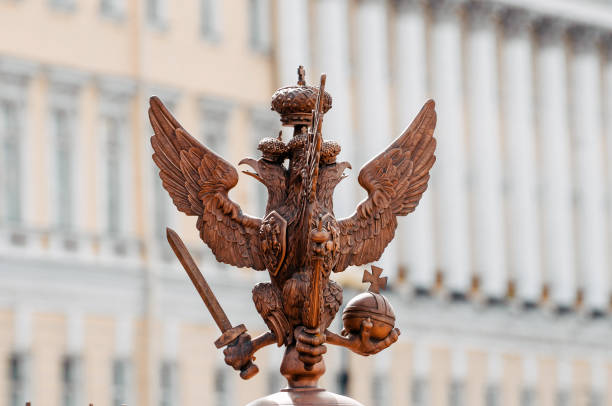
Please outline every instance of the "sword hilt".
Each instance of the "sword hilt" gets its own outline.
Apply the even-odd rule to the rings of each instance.
[[[246,333],[247,330],[244,324],[240,324],[225,331],[214,343],[217,348],[221,348],[230,345],[237,344],[241,336]],[[253,363],[253,358],[248,360],[246,364],[240,368],[240,377],[245,380],[249,379],[258,373],[259,371],[258,367]]]

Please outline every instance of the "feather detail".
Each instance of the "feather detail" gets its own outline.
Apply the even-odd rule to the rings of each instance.
[[[358,177],[359,184],[368,192],[368,198],[358,206],[355,213],[350,217],[339,221],[340,233],[340,256],[334,272],[340,272],[352,265],[362,265],[379,259],[389,242],[393,239],[397,225],[397,216],[404,216],[414,211],[427,187],[429,179],[429,172],[435,161],[436,141],[433,137],[436,121],[435,103],[431,99],[424,106],[408,128],[384,151],[366,164],[361,170]]]
[[[203,145],[187,133],[157,97],[152,97],[150,101],[149,116],[154,132],[150,142],[154,150],[153,159],[159,169],[163,187],[168,191],[176,208],[188,215],[199,216],[196,225],[200,233],[201,239],[210,247],[218,261],[239,267],[248,267],[260,270],[265,269],[258,236],[261,220],[244,215],[239,206],[229,198],[228,193],[238,182],[238,173],[232,165]]]

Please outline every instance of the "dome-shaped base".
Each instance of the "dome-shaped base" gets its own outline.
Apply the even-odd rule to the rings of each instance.
[[[249,403],[247,406],[337,406],[363,406],[362,404],[350,398],[332,393],[320,388],[291,388],[284,389],[277,393],[261,398]]]

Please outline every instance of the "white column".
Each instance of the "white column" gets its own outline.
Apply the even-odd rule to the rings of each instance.
[[[358,142],[353,127],[350,81],[351,75],[349,53],[348,0],[317,0],[317,64],[322,72],[327,74],[326,90],[333,96],[333,108],[326,114],[323,126],[323,134],[326,139],[333,139],[340,143],[341,149],[339,160],[348,161],[355,165],[355,146]],[[357,205],[356,180],[359,168],[354,166],[351,178],[340,183],[334,193],[334,211],[337,218],[348,217]]]
[[[589,310],[602,312],[607,309],[609,298],[609,281],[607,264],[606,225],[604,178],[603,126],[602,121],[600,53],[596,43],[598,33],[593,29],[577,28],[572,30],[573,47],[572,74],[572,101],[574,168],[577,197],[577,236],[576,240],[579,272],[585,295],[585,303]]]
[[[505,257],[503,227],[502,170],[500,144],[500,128],[499,121],[496,29],[492,6],[483,4],[472,4],[468,9],[469,31],[468,48],[469,120],[470,176],[472,183],[472,219],[474,242],[474,262],[475,270],[482,280],[484,293],[490,300],[501,300],[505,295],[507,283],[507,274]]]
[[[431,60],[432,90],[437,104],[438,120],[436,132],[438,143],[436,164],[432,172],[437,201],[436,226],[437,246],[439,250],[439,264],[444,273],[445,283],[454,296],[460,297],[466,293],[470,283],[469,254],[468,213],[466,186],[466,170],[463,101],[462,53],[460,21],[454,1],[432,1],[433,15]]]
[[[517,296],[523,303],[537,303],[541,291],[540,244],[538,232],[537,193],[537,176],[535,152],[536,141],[535,136],[534,101],[532,65],[532,47],[529,32],[530,23],[528,13],[515,10],[505,13],[503,23],[505,35],[502,47],[502,68],[504,131],[504,143],[507,161],[505,171],[508,184],[508,221],[509,265],[510,273],[517,281]]]
[[[310,66],[309,49],[309,33],[308,29],[309,19],[308,1],[304,0],[277,0],[278,52],[278,68],[280,84],[284,86],[297,83],[297,69],[299,65],[303,65],[306,69],[307,73]]]
[[[396,89],[395,100],[397,121],[396,125],[397,131],[401,131],[408,126],[426,100],[427,94],[427,72],[426,31],[424,10],[420,0],[403,0],[398,5],[395,24],[395,67]],[[399,261],[407,266],[411,282],[417,290],[427,291],[433,286],[435,278],[435,264],[433,240],[432,193],[431,187],[425,193],[415,212],[409,215],[406,220],[400,220],[398,227],[401,233],[403,244]]]
[[[539,36],[540,44],[537,54],[537,76],[536,80],[538,95],[539,153],[541,189],[541,210],[543,233],[545,276],[552,289],[552,299],[558,306],[567,307],[571,306],[575,298],[574,249],[573,241],[571,181],[568,122],[567,118],[568,112],[566,82],[566,58],[563,40],[564,27],[558,22],[553,20],[546,20],[539,26]]]
[[[393,136],[390,123],[389,82],[387,38],[387,18],[384,0],[360,0],[357,5],[356,16],[356,26],[360,27],[356,32],[357,56],[356,54],[357,92],[358,104],[357,108],[360,142],[359,156],[354,166],[359,167],[382,151],[391,143]],[[386,249],[380,261],[385,273],[392,278],[397,274],[397,268],[396,241],[392,241]]]

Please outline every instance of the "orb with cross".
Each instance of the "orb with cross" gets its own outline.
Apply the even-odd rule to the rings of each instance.
[[[372,273],[365,269],[362,282],[369,282],[370,286],[367,292],[362,293],[353,298],[347,305],[343,313],[343,323],[344,327],[342,335],[350,335],[348,334],[370,337],[379,340],[385,338],[394,327],[395,323],[395,315],[392,307],[387,298],[380,294],[380,290],[386,288],[387,282],[387,277],[381,277],[383,269],[372,265]]]

